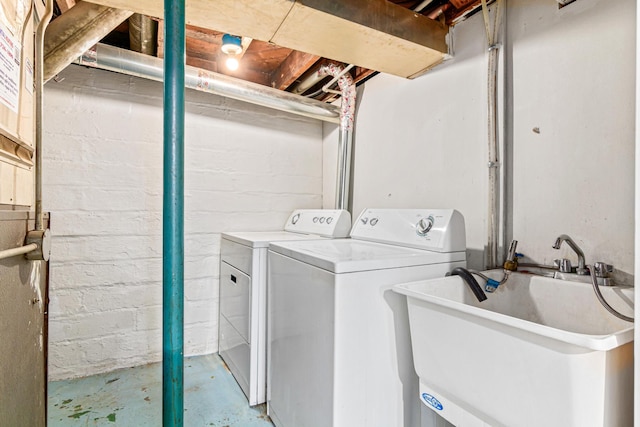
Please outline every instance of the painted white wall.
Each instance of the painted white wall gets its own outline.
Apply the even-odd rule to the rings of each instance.
[[[112,73],[71,66],[60,75],[65,81],[47,83],[45,94],[44,204],[51,213],[53,241],[51,260],[49,363],[50,379],[77,377],[160,360],[162,331],[162,84]],[[319,208],[322,203],[322,123],[199,92],[186,90],[185,157],[185,355],[205,354],[217,351],[219,243],[220,231],[281,229],[289,213],[296,208]]]
[[[612,263],[628,281],[634,269],[634,162],[635,0],[580,0],[560,10],[555,0],[509,0],[507,17],[505,110],[506,131],[503,135],[514,170],[507,170],[509,225],[506,238],[519,240],[518,251],[524,253],[528,261],[550,264],[554,258],[567,257],[577,263],[577,257],[566,248],[556,251],[550,248],[559,234],[568,233],[586,253],[587,262],[602,261]],[[353,208],[355,216],[365,207],[454,207],[462,212],[466,221],[469,266],[482,269],[487,235],[486,43],[481,13],[477,14],[453,28],[455,58],[412,81],[381,74],[366,82],[356,121]],[[333,125],[325,125],[325,170],[324,175],[325,203],[331,203],[334,156],[338,133]]]
[[[631,276],[634,268],[634,164],[635,0],[606,1],[598,0],[581,0],[560,10],[550,4],[519,0],[509,14],[510,41],[513,47],[513,95],[512,108],[514,172],[513,180],[514,236],[522,241],[521,250],[542,262],[551,263],[558,253],[549,248],[556,236],[562,233],[571,235],[584,251],[588,262],[607,261]],[[539,134],[531,130],[539,127]]]

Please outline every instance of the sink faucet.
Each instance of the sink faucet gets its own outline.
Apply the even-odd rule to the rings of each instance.
[[[566,242],[573,251],[577,254],[578,258],[578,266],[575,272],[579,275],[588,275],[589,273],[585,266],[585,259],[583,251],[579,248],[575,242],[566,234],[562,234],[557,238],[553,247],[555,249],[560,249],[562,242]]]

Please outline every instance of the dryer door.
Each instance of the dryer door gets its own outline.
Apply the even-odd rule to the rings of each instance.
[[[222,314],[247,343],[251,343],[250,331],[251,311],[251,281],[249,276],[225,262],[222,261],[220,275],[220,310]]]

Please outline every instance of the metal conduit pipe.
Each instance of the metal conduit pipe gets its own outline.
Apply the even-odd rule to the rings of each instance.
[[[334,123],[338,123],[340,119],[340,109],[336,106],[257,84],[190,66],[185,66],[185,87],[230,98],[294,114]],[[158,81],[163,81],[163,60],[158,58],[103,44],[97,44],[94,48],[77,59],[75,63],[82,65],[126,74]]]
[[[184,408],[184,129],[185,107],[184,95],[185,89],[185,0],[164,0],[165,31],[163,117],[164,164],[163,173],[163,427],[183,426]]]
[[[47,0],[45,6],[45,11],[39,22],[36,30],[35,51],[35,118],[36,122],[35,143],[35,199],[36,197],[35,206],[36,211],[35,226],[35,231],[41,231],[44,229],[43,222],[42,193],[42,154],[43,124],[43,101],[44,79],[44,46],[45,32],[53,13],[53,0]]]
[[[342,92],[341,103],[339,132],[338,155],[338,164],[336,188],[336,209],[348,209],[350,177],[350,171],[353,131],[355,116],[356,90],[352,77],[349,73],[342,74],[342,67],[332,64],[321,67],[318,71],[319,76],[331,75],[338,78],[338,85]]]
[[[490,28],[489,11],[486,0],[482,0],[482,8],[487,38],[488,50],[488,79],[487,83],[488,91],[488,190],[488,239],[487,268],[496,268],[499,264],[498,251],[501,229],[499,215],[500,207],[501,187],[499,179],[499,156],[497,98],[498,94],[497,88],[499,47],[498,42],[502,11],[503,0],[497,0],[493,28]]]
[[[43,58],[44,46],[44,37],[45,31],[53,13],[53,0],[47,0],[45,4],[45,9],[36,29],[35,42],[35,117],[36,121],[35,138],[35,225],[34,230],[30,230],[26,235],[24,248],[31,248],[28,250],[24,249],[27,259],[34,260],[43,260],[48,261],[50,252],[50,246],[51,242],[49,230],[44,230],[44,216],[42,204],[42,145],[43,133],[42,129],[43,123],[43,93],[44,85],[43,74],[44,62]],[[37,16],[37,8],[34,8],[36,13]],[[34,249],[32,245],[36,246]]]
[[[15,256],[29,253],[38,249],[38,246],[35,242],[30,244],[19,247],[6,250],[0,251],[0,260],[8,258]]]
[[[133,14],[133,12],[99,5],[85,1],[80,1],[75,6],[52,22],[47,31],[44,48],[44,81],[48,81],[70,64],[74,59],[81,55]]]

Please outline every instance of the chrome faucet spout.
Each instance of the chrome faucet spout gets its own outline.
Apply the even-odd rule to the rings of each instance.
[[[571,249],[577,254],[578,258],[578,266],[575,272],[580,275],[587,275],[590,273],[585,266],[585,257],[583,252],[573,240],[573,239],[564,233],[557,238],[553,247],[555,249],[560,249],[562,243],[566,242]]]

